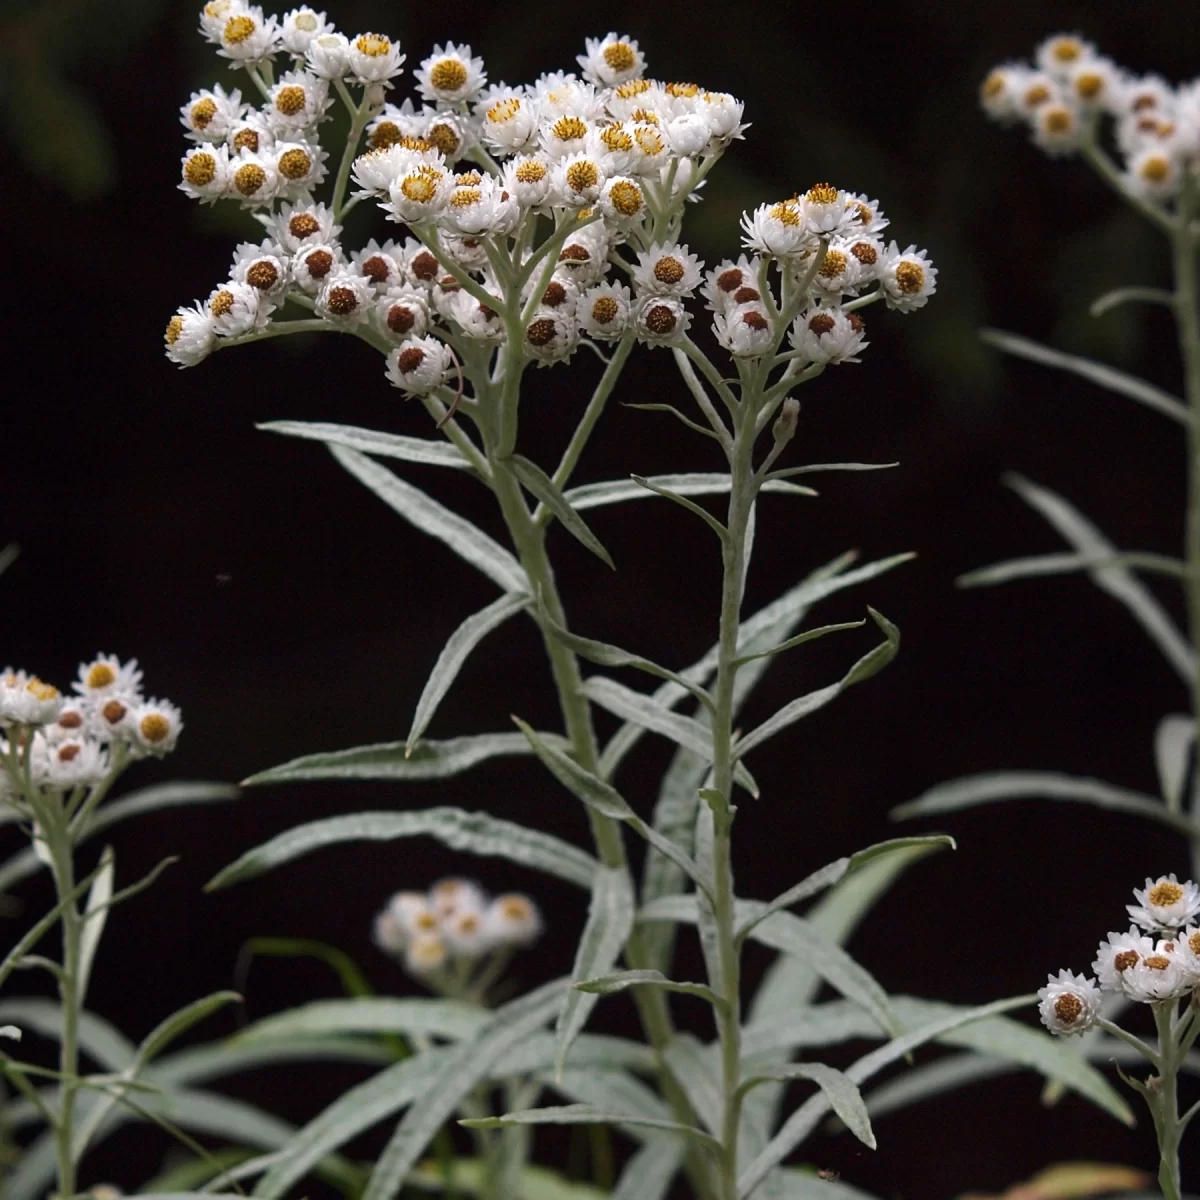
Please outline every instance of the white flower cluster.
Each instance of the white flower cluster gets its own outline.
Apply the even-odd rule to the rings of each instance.
[[[14,804],[30,785],[42,790],[61,791],[97,784],[132,759],[164,755],[174,749],[183,725],[179,709],[168,701],[144,698],[141,689],[141,674],[134,659],[122,664],[115,656],[102,654],[80,666],[73,696],[64,696],[56,688],[22,670],[6,668],[0,676],[0,799]]]
[[[1033,63],[1009,63],[993,69],[981,85],[981,103],[990,116],[1004,122],[1024,121],[1031,129],[1033,141],[1050,156],[1068,155],[1080,149],[1089,137],[1094,138],[1102,115],[1114,120],[1113,139],[1124,160],[1123,184],[1131,194],[1158,201],[1170,200],[1178,191],[1184,171],[1200,162],[1200,78],[1174,88],[1158,76],[1133,74],[1097,52],[1094,46],[1073,34],[1059,34],[1046,39],[1036,50]]]
[[[428,892],[402,891],[395,894],[375,919],[374,939],[382,950],[403,962],[409,973],[424,979],[440,974],[450,964],[469,969],[487,957],[510,953],[513,949],[531,945],[542,932],[542,919],[536,904],[524,894],[508,893],[491,897],[473,881],[450,876],[435,883]]]
[[[1200,913],[1200,888],[1192,881],[1179,882],[1174,874],[1146,880],[1144,889],[1134,889],[1135,904],[1126,907],[1133,924],[1127,933],[1112,932],[1100,943],[1092,968],[1097,980],[1065,971],[1049,976],[1048,985],[1039,991],[1041,1020],[1055,1034],[1081,1033],[1094,1023],[1098,1014],[1101,992],[1121,993],[1130,1000],[1146,1003],[1174,1001],[1200,986],[1200,926],[1193,922]]]
[[[203,302],[177,310],[165,333],[167,356],[183,367],[197,364],[224,340],[269,335],[272,315],[288,302],[310,310],[331,328],[356,332],[388,353],[386,378],[409,395],[426,395],[450,380],[470,342],[492,347],[520,338],[523,357],[547,365],[569,359],[585,338],[613,342],[631,333],[647,344],[678,345],[692,322],[684,304],[703,280],[703,265],[676,241],[684,203],[696,199],[714,162],[744,130],[742,102],[727,93],[645,78],[645,59],[635,40],[613,33],[587,42],[578,73],[552,72],[527,85],[488,84],[483,62],[466,45],[438,45],[414,73],[419,101],[388,102],[386,91],[403,61],[394,42],[378,34],[343,36],[320,13],[298,8],[277,21],[236,0],[212,0],[200,17],[203,34],[246,69],[265,99],[254,111],[220,86],[194,94],[181,115],[195,146],[184,156],[181,189],[204,202],[229,197],[254,210],[268,237],[238,247],[229,278]],[[791,198],[744,216],[745,245],[760,257],[724,263],[708,276],[705,291],[719,341],[735,356],[773,353],[790,323],[793,358],[820,364],[853,361],[864,344],[862,319],[841,305],[867,288],[902,313],[921,307],[935,290],[936,272],[924,253],[880,240],[887,223],[874,201],[822,184]],[[365,138],[365,153],[353,139],[344,160],[356,190],[348,200],[343,170],[327,207],[313,197],[326,169],[317,129],[329,109],[331,80]],[[368,197],[415,235],[347,251],[339,241],[341,215]],[[786,309],[768,293],[766,266],[773,260],[787,277],[782,290],[803,282],[804,303]],[[275,79],[270,59],[286,51],[292,67]],[[360,100],[351,100],[346,84],[363,86]],[[554,229],[539,241],[539,222]]]

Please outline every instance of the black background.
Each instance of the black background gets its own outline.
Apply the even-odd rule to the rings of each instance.
[[[688,240],[710,262],[737,250],[739,210],[825,180],[879,197],[900,243],[925,245],[941,271],[935,300],[916,316],[869,311],[871,345],[861,365],[832,369],[802,395],[801,426],[787,461],[899,461],[894,472],[823,477],[818,500],[772,497],[762,502],[748,612],[850,546],[869,558],[912,548],[915,562],[821,606],[821,621],[857,618],[868,601],[902,626],[903,650],[893,666],[754,756],[763,800],[742,806],[735,855],[741,893],[768,898],[820,863],[892,834],[888,809],[959,773],[1006,767],[1056,768],[1154,792],[1153,729],[1162,714],[1187,708],[1186,691],[1122,608],[1078,577],[962,593],[952,583],[967,568],[1061,544],[998,480],[1010,468],[1065,494],[1123,547],[1178,552],[1184,489],[1182,439],[1170,422],[1075,380],[993,356],[973,334],[990,323],[1133,368],[1173,391],[1182,386],[1168,319],[1126,308],[1092,322],[1086,304],[1109,286],[1166,282],[1164,250],[1079,163],[1054,163],[982,117],[974,96],[983,73],[1059,28],[1080,28],[1126,65],[1181,80],[1196,71],[1189,5],[1010,4],[986,8],[905,2],[889,6],[612,5],[593,13],[570,7],[339,5],[329,13],[346,30],[377,27],[400,37],[413,66],[445,39],[469,41],[496,80],[573,67],[584,36],[614,28],[638,38],[656,77],[694,79],[744,97],[752,130],[713,175]],[[286,416],[429,434],[425,412],[385,385],[378,357],[353,338],[298,339],[235,351],[180,373],[160,355],[161,329],[176,305],[207,294],[254,223],[234,210],[201,210],[173,188],[184,143],[175,113],[193,88],[231,75],[194,35],[192,7],[75,5],[6,6],[8,142],[0,146],[7,310],[0,434],[0,541],[18,540],[23,554],[0,582],[5,659],[63,683],[97,649],[140,659],[149,691],[180,703],[187,726],[177,754],[129,776],[128,786],[169,778],[235,779],[306,752],[403,738],[424,678],[451,630],[494,597],[492,585],[367,495],[319,446],[256,433],[254,422]],[[493,888],[528,888],[548,912],[548,936],[516,966],[523,985],[565,972],[585,902],[576,891],[490,860],[465,861],[427,842],[344,846],[232,891],[205,897],[202,883],[243,849],[301,820],[361,809],[451,804],[483,809],[586,843],[580,806],[533,764],[508,760],[440,785],[310,785],[250,792],[233,805],[155,815],[114,834],[120,880],[131,881],[168,853],[184,860],[109,923],[90,1003],[135,1037],[188,999],[231,983],[240,945],[257,934],[317,937],[347,948],[384,992],[415,989],[369,942],[370,919],[390,892],[465,870]],[[945,820],[960,849],[924,862],[891,892],[852,944],[887,989],[972,1003],[1032,990],[1061,965],[1083,970],[1145,875],[1190,868],[1182,840],[1127,817],[1024,801]],[[880,1120],[878,1152],[822,1136],[808,1159],[881,1196],[940,1199],[973,1189],[999,1191],[1054,1160],[1089,1157],[1153,1166],[1150,1123],[1129,1133],[1073,1096],[1046,1112],[1035,1076],[1022,1074]],[[574,629],[683,665],[714,640],[720,562],[711,538],[675,507],[648,501],[597,511],[590,523],[618,561],[615,575],[558,530],[550,536]],[[507,728],[510,712],[553,729],[557,716],[534,628],[511,623],[481,645],[438,714],[432,737]],[[712,447],[668,418],[611,406],[580,466],[579,481],[720,465]],[[599,372],[583,354],[570,368],[532,373],[522,409],[521,452],[552,465]],[[745,714],[756,723],[794,695],[834,679],[870,643],[865,632],[807,647],[772,668]],[[324,1066],[244,1080],[234,1089],[299,1122],[358,1076]],[[247,981],[249,1017],[337,990],[316,964],[263,962]],[[160,1136],[123,1133],[95,1158],[95,1176],[133,1185],[157,1168]],[[474,482],[404,464],[401,473],[500,536],[498,519]],[[616,399],[684,398],[668,356],[636,353]],[[647,813],[669,749],[648,738],[623,773],[625,795]],[[72,175],[73,148],[108,129],[112,154],[107,188]],[[57,121],[33,91],[68,84],[97,128]],[[611,1000],[599,1022],[631,1032],[628,1004]],[[48,905],[41,879],[20,892],[30,918]]]

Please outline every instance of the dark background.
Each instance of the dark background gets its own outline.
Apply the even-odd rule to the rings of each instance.
[[[400,37],[413,67],[441,40],[469,41],[496,80],[574,66],[584,36],[614,28],[638,38],[656,77],[690,79],[743,96],[752,129],[714,174],[687,238],[710,262],[737,250],[739,210],[825,180],[879,197],[900,243],[926,246],[941,271],[937,297],[920,315],[868,312],[872,344],[860,366],[832,370],[804,393],[800,432],[785,461],[899,460],[894,472],[823,477],[820,500],[763,500],[747,612],[850,546],[869,558],[913,548],[916,562],[820,606],[819,621],[856,618],[868,600],[903,628],[902,654],[887,671],[754,755],[763,800],[742,806],[736,864],[742,893],[768,898],[828,859],[893,834],[888,809],[959,773],[1006,767],[1056,768],[1154,792],[1152,736],[1160,715],[1187,707],[1183,688],[1122,608],[1078,577],[961,593],[955,575],[1000,558],[1061,548],[1055,535],[998,482],[1012,468],[1065,494],[1123,547],[1178,552],[1184,486],[1182,440],[1171,423],[1084,383],[992,355],[973,334],[991,323],[1137,370],[1173,391],[1181,387],[1171,327],[1163,314],[1125,308],[1093,322],[1086,303],[1110,286],[1166,281],[1164,250],[1082,165],[1051,162],[980,115],[975,88],[987,69],[1061,28],[1081,29],[1126,65],[1180,80],[1195,72],[1192,5],[901,4],[880,7],[609,5],[600,13],[499,4],[419,7],[340,2],[329,13],[342,29],[378,28]],[[236,779],[306,752],[403,738],[424,678],[451,630],[495,595],[490,583],[372,499],[317,446],[256,433],[254,422],[286,416],[429,434],[425,412],[385,385],[378,358],[354,338],[294,339],[236,351],[180,373],[160,353],[169,313],[223,280],[234,244],[257,228],[235,209],[202,210],[173,188],[184,143],[175,113],[193,88],[232,76],[195,35],[193,7],[140,1],[12,4],[0,15],[0,172],[7,320],[0,433],[0,542],[18,540],[23,554],[0,582],[5,659],[66,685],[78,661],[101,649],[140,659],[149,691],[181,703],[187,727],[177,754],[129,775],[128,787],[168,778]],[[531,762],[503,761],[441,785],[309,785],[251,792],[233,805],[158,814],[114,834],[120,878],[128,883],[170,852],[184,860],[109,923],[90,1003],[136,1038],[188,999],[231,983],[239,947],[255,934],[312,936],[346,947],[384,992],[415,989],[369,942],[370,919],[391,891],[466,870],[492,888],[528,888],[550,914],[548,936],[516,966],[523,985],[566,971],[585,901],[576,891],[491,860],[466,861],[426,842],[341,847],[229,892],[204,897],[201,884],[240,851],[296,822],[366,808],[461,804],[587,840],[581,807]],[[856,937],[852,948],[889,989],[971,1003],[1035,989],[1060,965],[1083,971],[1145,875],[1190,869],[1183,841],[1126,817],[1034,802],[977,810],[943,822],[960,844],[903,879]],[[940,1200],[972,1189],[999,1191],[1054,1160],[1089,1157],[1153,1167],[1150,1123],[1131,1133],[1071,1096],[1051,1112],[1038,1108],[1039,1080],[1026,1073],[881,1119],[875,1155],[844,1138],[813,1142],[811,1160],[882,1196]],[[650,501],[588,515],[620,567],[614,575],[559,530],[550,535],[574,629],[683,665],[714,640],[720,564],[711,539],[675,507]],[[511,623],[480,646],[435,719],[433,737],[506,728],[510,712],[551,728],[558,720],[534,629]],[[720,465],[712,448],[665,416],[611,407],[580,466],[578,481]],[[583,354],[569,369],[532,373],[522,413],[521,451],[552,465],[597,373]],[[865,632],[807,647],[772,668],[745,715],[753,724],[795,695],[836,678],[870,643]],[[236,1090],[299,1122],[357,1076],[322,1066],[243,1082]],[[337,990],[316,964],[263,962],[247,981],[249,1017]],[[157,1168],[160,1136],[124,1133],[95,1158],[95,1177],[134,1184]],[[498,519],[475,483],[396,463],[402,474],[499,535]],[[667,356],[638,352],[617,399],[685,398]],[[626,796],[646,813],[670,749],[649,737],[622,774]],[[626,1001],[602,1007],[600,1024],[631,1029]],[[22,889],[28,917],[47,907],[47,882]]]

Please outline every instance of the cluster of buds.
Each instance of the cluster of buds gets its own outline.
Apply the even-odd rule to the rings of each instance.
[[[183,725],[178,708],[169,701],[146,699],[141,692],[141,674],[134,659],[122,664],[115,656],[101,654],[80,666],[72,697],[63,695],[58,689],[25,671],[6,668],[0,678],[0,800],[18,806],[31,787],[41,792],[62,792],[95,785],[114,776],[132,759],[164,755],[174,748]]]
[[[489,85],[483,62],[466,46],[437,46],[415,72],[417,97],[391,104],[387,93],[404,60],[393,41],[379,34],[342,35],[320,13],[298,8],[278,21],[234,0],[213,0],[201,14],[202,31],[247,72],[264,99],[258,111],[217,87],[195,94],[183,110],[184,125],[197,144],[184,157],[181,189],[204,202],[229,197],[254,210],[266,239],[238,246],[228,279],[203,302],[179,309],[166,328],[167,356],[183,367],[194,365],[224,343],[271,335],[272,317],[288,303],[315,313],[317,327],[353,332],[387,353],[386,378],[409,395],[427,395],[451,381],[475,351],[520,342],[520,357],[546,365],[568,360],[583,343],[634,337],[650,345],[680,345],[692,320],[684,304],[705,279],[703,265],[677,240],[685,202],[697,199],[711,167],[744,130],[742,102],[727,93],[649,78],[638,42],[614,33],[587,41],[576,73],[552,72],[525,86]],[[733,355],[751,357],[775,352],[790,328],[791,358],[821,364],[855,361],[865,333],[856,309],[877,298],[903,313],[921,307],[935,289],[936,273],[925,254],[879,237],[888,223],[873,200],[822,183],[804,193],[744,215],[745,244],[756,256],[720,264],[703,283],[717,338]],[[326,174],[318,127],[328,114],[331,82],[351,113],[351,138],[327,203],[314,190]],[[350,250],[339,240],[344,213],[367,198],[410,234]],[[294,58],[277,80],[271,59],[285,52]],[[767,273],[774,262],[782,295],[772,295]]]
[[[1096,137],[1099,118],[1106,115],[1114,121],[1113,138],[1123,160],[1122,183],[1131,194],[1161,202],[1177,195],[1185,172],[1200,166],[1200,78],[1174,88],[1156,75],[1136,75],[1097,53],[1095,47],[1074,34],[1059,34],[1044,41],[1037,49],[1033,63],[1004,64],[991,71],[981,86],[981,103],[990,116],[1004,122],[1024,122],[1031,128],[1033,141],[1050,156],[1071,155]]]
[[[508,958],[515,949],[531,945],[543,930],[542,918],[536,904],[525,894],[508,893],[490,897],[476,882],[452,876],[436,882],[427,892],[403,891],[394,894],[375,919],[374,938],[381,950],[403,962],[406,969],[419,979],[435,982],[448,974],[465,982],[477,966],[492,967]]]
[[[1178,882],[1174,873],[1157,879],[1147,879],[1143,889],[1134,889],[1135,904],[1126,907],[1133,924],[1126,933],[1112,932],[1101,942],[1092,966],[1096,979],[1062,970],[1039,991],[1041,1020],[1055,1034],[1082,1033],[1097,1021],[1102,992],[1119,994],[1132,1001],[1151,1004],[1176,1001],[1200,986],[1200,926],[1194,922],[1200,912],[1200,889],[1193,881]]]

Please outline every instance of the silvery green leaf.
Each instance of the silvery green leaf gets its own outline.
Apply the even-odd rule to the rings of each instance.
[[[1034,1003],[1036,998],[1032,996],[1023,996],[994,1002],[972,1009],[960,1010],[956,1016],[934,1021],[916,1030],[896,1038],[859,1059],[845,1072],[850,1081],[860,1086],[888,1065],[902,1059],[914,1049],[968,1023]],[[752,1194],[770,1171],[781,1164],[812,1132],[831,1106],[827,1096],[822,1092],[809,1099],[789,1118],[759,1156],[745,1168],[738,1181],[738,1195],[742,1199]]]
[[[631,1071],[649,1075],[657,1069],[653,1050],[642,1043],[606,1035],[595,1035],[583,1033],[575,1041],[572,1048],[570,1070],[598,1069]],[[534,1033],[498,1059],[493,1067],[492,1078],[501,1079],[553,1070],[556,1050],[556,1038],[553,1033]]]
[[[719,1149],[719,1143],[710,1135],[698,1128],[669,1120],[650,1119],[634,1115],[606,1112],[587,1105],[566,1105],[529,1110],[492,1117],[464,1120],[459,1123],[469,1128],[490,1129],[516,1125],[628,1125],[634,1127],[660,1130],[693,1138],[715,1149]]]
[[[83,1008],[97,949],[106,923],[114,886],[115,860],[111,847],[105,847],[101,857],[100,866],[89,892],[80,936],[78,965],[75,986],[78,1007]]]
[[[860,472],[895,468],[899,466],[899,462],[875,463],[843,462],[845,463],[835,463],[808,464],[772,471],[766,479],[786,479],[807,474],[835,471]]]
[[[841,680],[836,683],[810,693],[787,704],[773,716],[743,737],[735,744],[734,753],[740,756],[766,741],[780,731],[828,703],[854,684],[868,679],[886,666],[898,652],[900,636],[897,628],[873,608],[868,608],[869,615],[884,634],[886,640],[858,660]]]
[[[331,423],[280,420],[257,424],[259,430],[341,446],[367,454],[395,458],[415,463],[442,466],[458,469],[470,469],[470,464],[451,443],[388,433],[352,426]]]
[[[16,543],[8,543],[0,549],[0,574],[3,574],[19,556],[20,552],[20,546]]]
[[[833,1110],[851,1132],[869,1148],[876,1149],[876,1142],[864,1102],[857,1086],[846,1074],[826,1064],[820,1063],[795,1063],[749,1078],[740,1086],[747,1091],[759,1084],[770,1081],[782,1082],[803,1079],[816,1083],[824,1094]]]
[[[716,1047],[707,1046],[688,1033],[676,1032],[662,1052],[667,1067],[682,1087],[698,1117],[715,1136],[721,1131],[723,1103],[719,1082],[720,1074],[720,1062],[715,1052]]]
[[[390,471],[354,450],[335,445],[329,447],[332,454],[343,467],[419,530],[439,539],[458,555],[490,578],[506,592],[529,592],[526,574],[514,556],[470,522],[454,513],[419,489],[400,479]]]
[[[1021,557],[970,571],[955,580],[962,587],[988,586],[1025,578],[1051,576],[1083,571],[1093,572],[1112,567],[1140,570],[1181,578],[1186,572],[1185,564],[1177,559],[1159,554],[1118,552],[1111,554],[1068,553],[1064,552]]]
[[[244,787],[310,780],[346,779],[407,781],[445,778],[460,773],[494,757],[529,754],[530,746],[524,735],[504,732],[459,737],[442,741],[423,740],[407,755],[405,742],[380,743],[331,752],[308,755],[255,774],[244,781]],[[550,744],[563,744],[560,734],[543,733],[539,736]]]
[[[472,651],[489,633],[517,613],[531,604],[529,597],[520,593],[506,593],[480,611],[466,618],[451,635],[436,661],[419,699],[405,746],[405,755],[410,755],[432,720],[440,703],[449,690]]]
[[[1173,714],[1163,717],[1157,728],[1155,739],[1155,756],[1161,792],[1169,810],[1175,812],[1181,811],[1185,784],[1194,748],[1196,732],[1196,720],[1191,715]]]
[[[258,1042],[333,1034],[389,1033],[413,1034],[458,1040],[474,1036],[486,1022],[486,1012],[477,1006],[458,1000],[366,996],[357,998],[314,1001],[262,1019],[238,1032],[232,1040],[232,1047]]]
[[[448,1180],[443,1162],[431,1161],[414,1168],[410,1176],[414,1189],[424,1192],[442,1192],[459,1196],[467,1194],[485,1197],[495,1194],[494,1164],[486,1160],[459,1156],[454,1159]],[[521,1168],[516,1180],[516,1194],[523,1200],[609,1200],[608,1193],[588,1184],[566,1179],[555,1171],[542,1167],[525,1165]]]
[[[1105,565],[1088,573],[1094,583],[1125,606],[1159,648],[1177,673],[1189,684],[1196,672],[1196,654],[1160,603],[1143,583],[1126,567]],[[1077,551],[1098,556],[1116,556],[1117,550],[1090,521],[1059,495],[1016,474],[1005,476],[1005,482],[1031,507],[1040,513]]]
[[[743,1030],[742,1046],[743,1056],[746,1060],[788,1056],[801,1049],[839,1044],[848,1040],[880,1037],[879,1024],[858,1005],[846,1000],[835,1000],[816,1005],[798,1004],[766,1015],[754,1016]]]
[[[1091,359],[1062,352],[1022,336],[995,329],[982,329],[979,335],[981,340],[1007,353],[1077,375],[1105,389],[1124,396],[1187,426],[1192,425],[1194,420],[1187,406],[1176,397],[1141,379]]]
[[[725,1003],[706,985],[671,980],[657,970],[635,969],[616,972],[575,982],[573,986],[579,991],[600,996],[611,995],[634,986],[644,986],[655,987],[665,991],[689,995],[702,999],[715,1007]]]
[[[563,496],[575,509],[587,509],[646,497],[654,492],[631,478],[582,485],[569,489]],[[656,488],[664,488],[682,496],[727,494],[730,489],[730,477],[727,473],[687,473],[646,476],[646,484],[652,484]],[[811,496],[816,494],[812,489],[784,484],[777,480],[767,482],[760,491],[767,493],[782,493]]]
[[[862,627],[866,623],[865,619],[822,626],[795,636],[766,650],[738,657],[733,665],[739,667],[757,659],[773,656],[831,633]]]
[[[894,809],[890,815],[897,820],[956,811],[999,800],[1036,798],[1087,803],[1103,809],[1127,813],[1162,823],[1190,837],[1197,836],[1197,828],[1186,815],[1170,811],[1159,799],[1090,778],[1074,777],[1051,772],[1023,771],[1002,771],[969,776],[937,785],[919,797]]]
[[[430,836],[453,849],[483,856],[498,856],[590,889],[597,861],[585,852],[553,836],[482,813],[471,813],[455,808],[443,807],[411,812],[368,812],[325,819],[293,828],[242,855],[206,885],[208,890],[215,890],[251,878],[316,850],[350,841],[386,841],[417,836]]]
[[[809,1171],[797,1168],[781,1168],[774,1169],[764,1180],[757,1193],[758,1200],[876,1200],[876,1198],[839,1180],[826,1180]]]
[[[703,520],[717,535],[723,545],[728,539],[728,532],[723,524],[710,514],[701,506],[680,493],[658,485],[645,478],[635,475],[631,477],[636,483],[654,493],[671,500]]]
[[[612,1193],[611,1200],[664,1200],[676,1173],[682,1166],[684,1155],[684,1142],[680,1139],[664,1135],[658,1135],[647,1138],[644,1144],[627,1162]]]
[[[194,1085],[279,1063],[327,1061],[353,1063],[383,1067],[395,1061],[393,1052],[381,1043],[358,1037],[342,1037],[326,1035],[296,1036],[278,1040],[242,1042],[222,1041],[188,1048],[163,1056],[144,1072],[145,1080],[165,1088]]]
[[[444,1067],[425,1089],[423,1103],[408,1110],[378,1159],[362,1196],[362,1200],[393,1200],[399,1193],[410,1171],[436,1133],[458,1108],[464,1098],[484,1079],[497,1059],[548,1021],[559,1008],[567,981],[557,980],[506,1004],[495,1012],[488,1024],[476,1038],[453,1049]]]
[[[560,1080],[546,1074],[544,1084],[560,1092],[569,1100],[592,1107],[653,1120],[670,1120],[672,1115],[668,1106],[655,1091],[626,1072],[599,1066],[585,1067],[573,1064],[565,1069]],[[643,1129],[631,1126],[628,1133],[639,1141],[646,1136]]]
[[[530,493],[536,499],[557,519],[562,526],[586,548],[614,570],[615,566],[609,553],[550,477],[532,461],[515,453],[504,460],[504,464]]]
[[[85,1010],[79,1014],[78,1037],[80,1050],[106,1071],[112,1072],[124,1070],[134,1057],[135,1047],[125,1036],[105,1019]],[[11,998],[0,1001],[0,1022],[10,1022],[25,1030],[31,1030],[44,1037],[56,1040],[61,1037],[63,1021],[62,1011],[59,1002],[40,998]]]
[[[572,972],[572,979],[586,980],[597,974],[609,971],[622,954],[632,930],[635,906],[632,880],[627,866],[611,867],[599,866],[596,871],[587,919],[578,946]],[[572,988],[564,994],[556,1025],[555,1074],[561,1075],[573,1041],[581,1032],[599,997]]]
[[[819,869],[763,906],[762,910],[754,917],[752,923],[735,929],[735,937],[745,937],[755,925],[768,917],[773,913],[787,908],[837,883],[846,873],[850,867],[850,858],[843,857]]]

